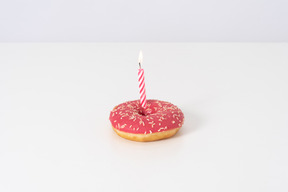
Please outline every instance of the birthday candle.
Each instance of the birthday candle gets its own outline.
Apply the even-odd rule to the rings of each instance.
[[[138,59],[139,64],[138,75],[139,88],[140,96],[140,104],[141,106],[144,110],[145,111],[147,104],[146,97],[145,82],[144,73],[144,69],[141,68],[141,64],[143,59],[142,51],[140,51],[139,56],[139,61]]]

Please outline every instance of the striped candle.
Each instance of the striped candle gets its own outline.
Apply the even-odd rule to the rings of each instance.
[[[143,59],[142,51],[140,51],[139,56],[139,63],[138,78],[139,86],[140,98],[140,102],[141,106],[144,110],[144,113],[147,105],[146,97],[145,82],[144,73],[144,69],[141,68],[141,64]]]

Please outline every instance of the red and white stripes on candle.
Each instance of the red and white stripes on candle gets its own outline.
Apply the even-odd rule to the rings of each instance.
[[[141,67],[138,71],[138,79],[139,85],[140,99],[140,103],[143,109],[146,109],[147,102],[146,99],[145,81],[144,74],[144,69],[141,69]]]

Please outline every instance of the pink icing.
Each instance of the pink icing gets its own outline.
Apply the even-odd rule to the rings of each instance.
[[[180,109],[176,106],[168,102],[156,100],[147,100],[147,115],[144,116],[141,111],[141,107],[139,103],[139,99],[134,101],[129,101],[121,104],[117,106],[111,111],[110,116],[110,120],[113,127],[118,130],[130,133],[141,134],[146,134],[160,132],[170,130],[176,128],[178,128],[182,126],[184,122],[184,115]]]

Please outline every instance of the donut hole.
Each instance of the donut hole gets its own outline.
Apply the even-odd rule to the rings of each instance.
[[[144,111],[140,110],[139,109],[138,114],[142,116],[146,116],[147,115]]]
[[[139,109],[138,112],[138,114],[142,116],[147,116],[155,113],[158,112],[149,108],[148,108],[144,111],[143,109]]]

